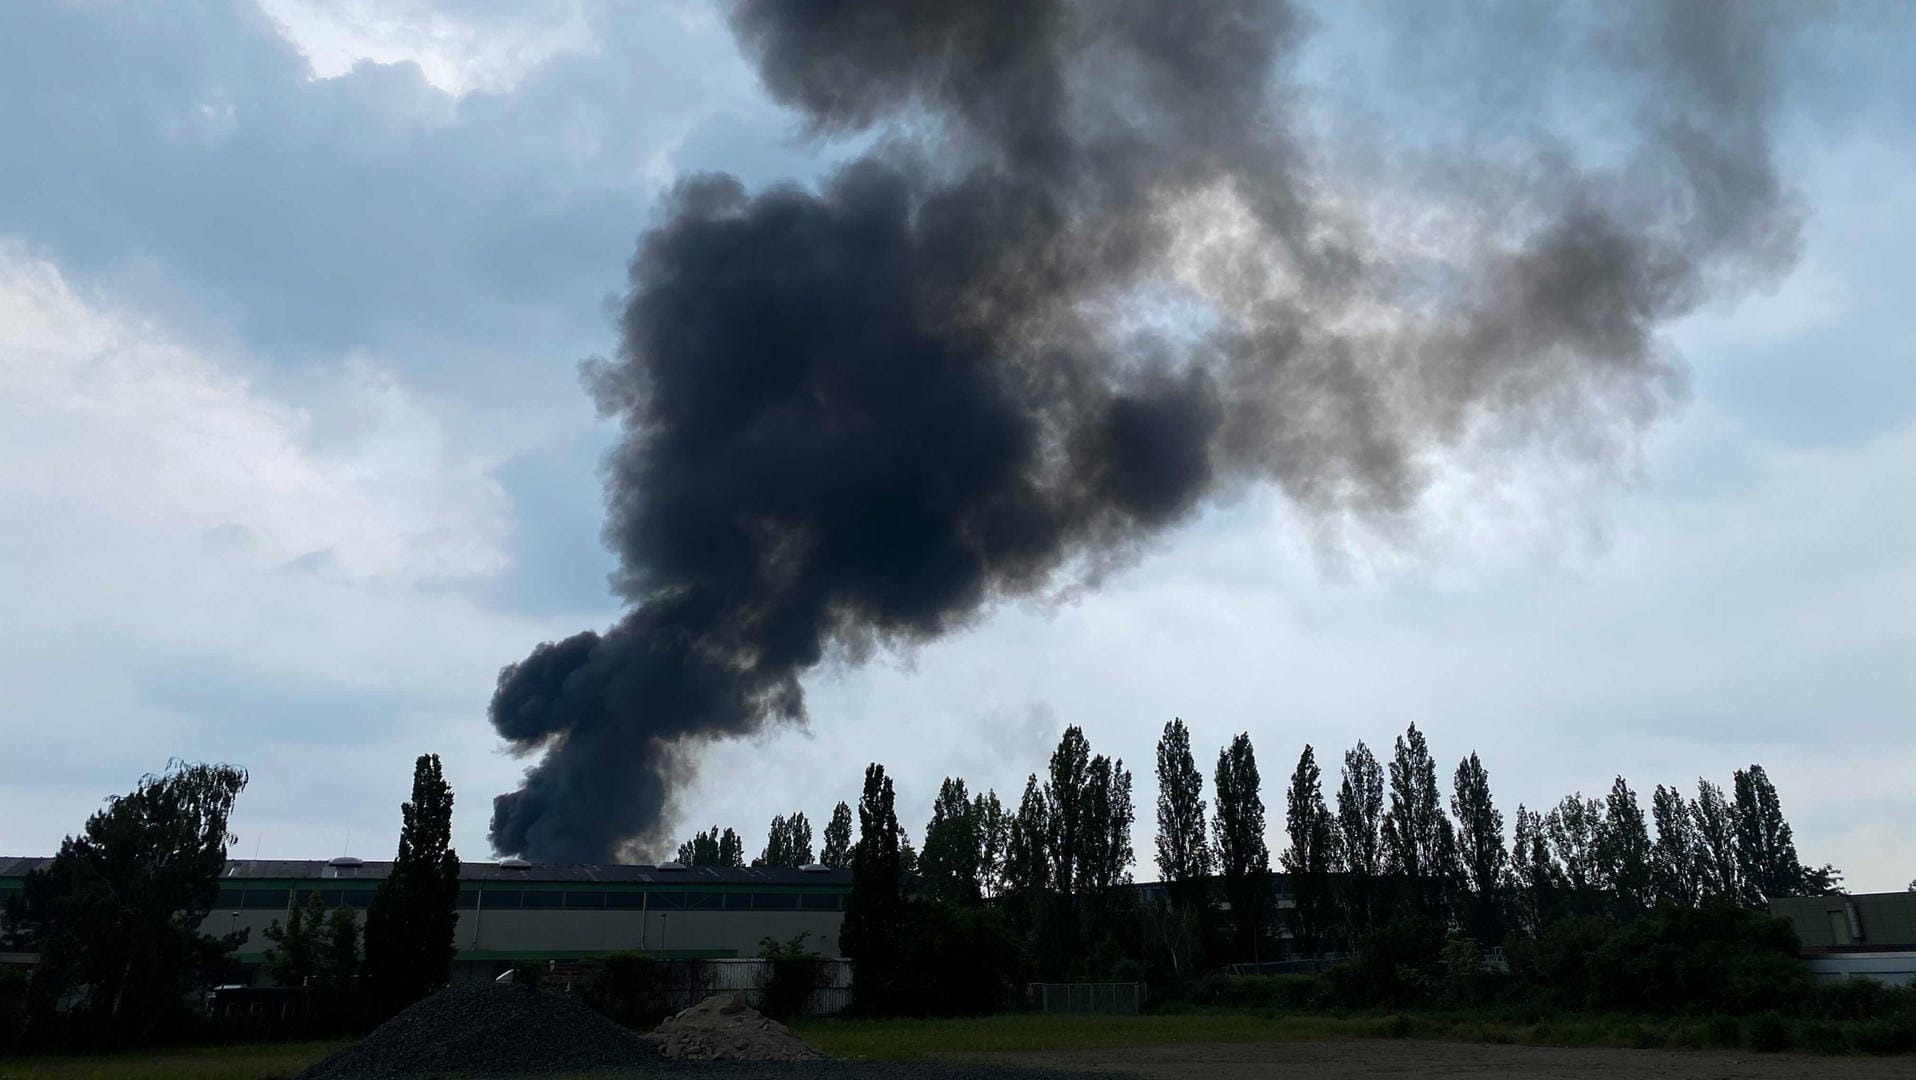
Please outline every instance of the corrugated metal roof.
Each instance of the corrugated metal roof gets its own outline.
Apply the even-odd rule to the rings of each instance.
[[[493,882],[566,882],[691,884],[696,883],[744,886],[758,884],[848,887],[852,876],[849,870],[805,871],[794,868],[730,868],[696,867],[664,872],[651,865],[533,863],[524,868],[505,868],[490,862],[463,862],[460,875],[462,881]],[[357,866],[334,866],[323,860],[264,860],[230,859],[222,878],[230,880],[287,879],[299,880],[381,880],[389,874],[392,863],[366,861]],[[0,857],[0,878],[18,878],[51,862],[50,858]]]

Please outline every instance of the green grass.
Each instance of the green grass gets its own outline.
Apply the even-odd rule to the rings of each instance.
[[[1748,1048],[1743,1025],[1728,1018],[1728,1034],[1714,1030],[1710,1019],[1577,1015],[1522,1021],[1480,1012],[1423,1011],[1404,1014],[1285,1013],[1267,1010],[1222,1008],[1126,1017],[1011,1014],[955,1019],[822,1020],[801,1021],[794,1030],[827,1054],[861,1059],[917,1060],[963,1053],[1006,1053],[1188,1043],[1269,1042],[1405,1037],[1502,1044],[1616,1047],[1646,1049]],[[1794,1049],[1842,1053],[1848,1043],[1836,1037],[1834,1046],[1803,1045]]]
[[[118,1054],[55,1056],[0,1060],[0,1080],[266,1080],[291,1077],[345,1045],[347,1041],[328,1041],[192,1047]]]

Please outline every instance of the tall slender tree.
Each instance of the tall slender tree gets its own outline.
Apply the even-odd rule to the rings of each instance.
[[[1375,917],[1376,883],[1384,868],[1382,826],[1384,810],[1384,782],[1382,769],[1367,745],[1360,740],[1352,750],[1346,752],[1337,799],[1337,819],[1343,878],[1349,894],[1344,906],[1352,921],[1354,932],[1368,931]]]
[[[1053,831],[1048,815],[1048,805],[1035,773],[1031,773],[1009,832],[1006,859],[1006,881],[1008,890],[1017,896],[1029,899],[1043,895],[1049,889],[1051,859],[1048,848]]]
[[[1599,841],[1603,828],[1604,802],[1593,798],[1585,798],[1579,792],[1563,798],[1544,818],[1543,823],[1554,855],[1562,871],[1562,882],[1567,905],[1574,914],[1596,914],[1603,905],[1603,895],[1610,882],[1600,854]]]
[[[1839,874],[1830,866],[1808,871],[1800,861],[1790,827],[1782,813],[1778,795],[1761,764],[1734,772],[1732,814],[1735,826],[1737,861],[1744,903],[1761,907],[1767,900],[1781,896],[1822,894],[1835,891]]]
[[[899,964],[908,911],[901,848],[902,830],[896,817],[894,786],[881,765],[873,763],[867,769],[859,807],[860,835],[852,855],[853,880],[838,940],[845,954],[858,965],[857,994],[868,1003],[882,1003],[892,998],[900,975]]]
[[[1657,832],[1651,856],[1652,868],[1652,891],[1658,904],[1686,908],[1695,906],[1700,899],[1697,875],[1698,847],[1695,826],[1684,798],[1678,789],[1659,784],[1653,794],[1652,815]]]
[[[991,790],[974,798],[972,812],[977,828],[977,861],[981,889],[985,897],[994,898],[1004,890],[1006,878],[1006,858],[1011,819],[995,791]]]
[[[1702,778],[1698,779],[1698,794],[1690,807],[1697,849],[1696,874],[1701,899],[1722,903],[1736,903],[1743,894],[1738,865],[1735,822],[1731,808],[1720,787]]]
[[[1537,811],[1529,810],[1520,804],[1516,813],[1512,859],[1513,872],[1520,895],[1523,918],[1533,932],[1537,932],[1561,914],[1562,870],[1551,853],[1543,818]]]
[[[1426,916],[1441,921],[1445,916],[1445,895],[1453,873],[1456,849],[1453,826],[1443,810],[1435,763],[1423,735],[1413,722],[1397,741],[1389,768],[1390,806],[1382,823],[1387,866],[1401,881],[1406,895],[1419,905]]]
[[[1475,751],[1460,762],[1454,774],[1451,808],[1456,820],[1457,844],[1463,879],[1470,893],[1469,926],[1479,942],[1494,943],[1502,939],[1506,924],[1504,895],[1510,871],[1509,855],[1505,845],[1503,817],[1492,799],[1486,770]]]
[[[1269,852],[1265,839],[1265,814],[1254,750],[1248,733],[1239,733],[1219,755],[1214,781],[1216,813],[1213,823],[1217,864],[1222,872],[1239,954],[1257,960],[1261,955],[1261,943],[1270,900]]]
[[[1335,862],[1336,830],[1322,794],[1321,772],[1311,745],[1305,744],[1286,793],[1286,831],[1288,843],[1279,860],[1289,877],[1294,898],[1293,916],[1295,938],[1310,956],[1321,952],[1335,911],[1331,872]]]
[[[1615,913],[1621,918],[1631,918],[1647,910],[1653,901],[1653,864],[1651,844],[1644,814],[1637,796],[1620,774],[1615,779],[1606,800],[1598,842],[1598,856],[1605,869]]]
[[[1048,823],[1051,829],[1048,845],[1052,866],[1052,884],[1070,907],[1069,898],[1077,891],[1085,844],[1085,794],[1090,768],[1090,750],[1081,728],[1068,726],[1051,758],[1045,792]]]
[[[924,846],[919,865],[926,889],[934,899],[967,905],[976,905],[982,897],[979,863],[979,831],[966,785],[962,778],[946,777],[942,783],[924,837]]]
[[[402,805],[402,827],[396,856],[388,876],[376,889],[365,925],[365,966],[374,1000],[382,1011],[395,1012],[447,984],[456,948],[454,939],[460,863],[451,841],[453,795],[436,754],[425,754],[416,760],[410,801]]]
[[[847,803],[840,801],[836,805],[824,832],[820,863],[832,869],[847,869],[850,865],[852,842],[851,827],[852,823],[851,810]]]
[[[1172,903],[1181,910],[1194,910],[1201,905],[1201,893],[1212,866],[1211,851],[1206,825],[1206,803],[1203,793],[1203,779],[1192,754],[1188,730],[1180,718],[1167,723],[1157,744],[1157,775],[1158,783],[1156,851],[1160,878],[1169,885]]]

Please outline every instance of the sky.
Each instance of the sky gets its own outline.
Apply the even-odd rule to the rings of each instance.
[[[518,4],[277,0],[151,4],[30,1],[0,6],[0,418],[0,854],[49,854],[103,800],[174,758],[233,761],[251,772],[233,821],[239,857],[390,857],[415,754],[440,753],[457,796],[454,839],[466,858],[484,857],[491,796],[512,789],[528,762],[506,752],[484,715],[499,670],[538,643],[615,619],[599,465],[617,435],[580,386],[579,362],[612,349],[628,260],[674,180],[704,170],[730,171],[751,188],[817,179],[856,147],[812,135],[762,91],[715,8],[697,0]],[[1897,6],[1857,3],[1807,30],[1785,64],[1773,134],[1804,219],[1802,256],[1784,278],[1666,326],[1661,343],[1685,375],[1676,406],[1605,466],[1532,454],[1449,463],[1403,528],[1330,537],[1271,488],[1238,488],[1087,589],[998,605],[944,640],[826,664],[806,678],[810,721],[706,750],[676,809],[682,832],[729,824],[756,850],[772,814],[803,810],[818,827],[876,759],[896,778],[902,819],[916,838],[945,775],[1013,801],[1069,723],[1137,773],[1139,877],[1151,878],[1154,740],[1173,716],[1189,723],[1201,765],[1240,730],[1259,750],[1274,853],[1280,845],[1282,785],[1305,742],[1331,765],[1359,738],[1380,752],[1415,721],[1444,767],[1477,750],[1505,815],[1627,778],[1640,794],[1761,762],[1777,785],[1805,862],[1835,864],[1855,891],[1902,889],[1916,870],[1916,403],[1916,76],[1904,63],[1916,36]],[[1445,69],[1375,5],[1312,5],[1303,71],[1328,139],[1362,116],[1413,132],[1515,116],[1549,64],[1520,62],[1535,28],[1507,25]]]

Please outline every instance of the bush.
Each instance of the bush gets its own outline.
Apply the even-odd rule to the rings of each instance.
[[[804,945],[809,932],[802,932],[784,944],[768,937],[762,940],[761,958],[767,960],[769,969],[762,983],[764,1013],[776,1019],[787,1020],[803,1014],[814,992],[825,984],[825,959]]]
[[[1736,1017],[1720,1014],[1711,1017],[1706,1025],[1705,1034],[1707,1044],[1713,1047],[1729,1049],[1741,1047],[1744,1043],[1742,1026]]]
[[[1906,1017],[1892,1019],[1878,1019],[1865,1022],[1857,1026],[1854,1033],[1854,1042],[1857,1049],[1869,1054],[1895,1054],[1916,1050],[1916,1022]]]
[[[673,1010],[666,966],[645,953],[629,951],[611,954],[587,963],[583,974],[574,984],[574,993],[589,1007],[620,1024],[637,1029],[648,1029]]]
[[[947,903],[924,901],[910,904],[899,959],[900,978],[890,1001],[860,1003],[865,1010],[914,1015],[976,1015],[1006,1007],[1014,998],[1015,944],[1000,912],[994,909],[964,907]]]
[[[1241,976],[1218,973],[1194,981],[1177,994],[1177,998],[1192,1004],[1222,1007],[1272,1009],[1290,1011],[1309,1011],[1329,1007],[1332,997],[1331,990],[1324,976],[1312,974],[1291,974],[1271,976]]]
[[[1828,1055],[1840,1055],[1849,1052],[1849,1038],[1840,1024],[1826,1020],[1804,1020],[1797,1025],[1793,1041],[1801,1049]]]
[[[1772,1011],[1759,1014],[1749,1019],[1746,1032],[1749,1048],[1758,1052],[1779,1052],[1789,1049],[1791,1043],[1789,1026],[1778,1013]]]

